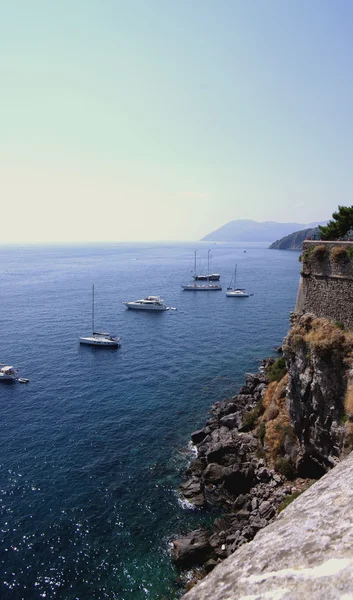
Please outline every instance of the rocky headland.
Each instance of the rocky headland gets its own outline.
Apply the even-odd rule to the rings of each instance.
[[[236,396],[215,404],[204,428],[193,433],[191,439],[196,448],[196,456],[190,463],[180,488],[181,494],[191,503],[205,511],[212,507],[219,507],[223,515],[214,520],[212,531],[202,527],[174,541],[173,556],[175,563],[183,569],[194,569],[194,581],[201,578],[272,522],[282,509],[340,461],[352,448],[353,430],[353,334],[326,319],[307,314],[303,316],[292,316],[291,328],[282,345],[283,354],[276,360],[272,357],[263,361],[259,373],[246,375],[245,384]]]

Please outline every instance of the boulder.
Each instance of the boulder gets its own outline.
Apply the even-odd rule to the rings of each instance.
[[[185,536],[174,540],[173,545],[173,551],[172,553],[174,562],[179,566],[188,567],[199,565],[207,561],[211,556],[212,549],[209,543],[209,534],[205,529],[201,528],[191,532]]]

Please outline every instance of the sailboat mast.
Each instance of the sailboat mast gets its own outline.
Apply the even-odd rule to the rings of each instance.
[[[196,249],[194,252],[194,272],[195,278],[197,274],[196,265]]]
[[[94,333],[94,285],[92,285],[92,333]]]

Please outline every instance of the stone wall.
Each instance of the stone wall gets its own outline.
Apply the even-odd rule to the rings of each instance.
[[[182,598],[185,600],[279,600],[283,599],[300,600],[307,598],[313,600],[348,600],[352,598],[353,580],[353,453],[344,460],[312,486],[284,510],[271,525],[260,531],[252,541],[244,545],[220,564],[204,579]]]
[[[342,323],[346,328],[353,329],[353,242],[339,242],[305,241],[303,245],[301,279],[299,285],[295,313],[313,313],[318,316]]]

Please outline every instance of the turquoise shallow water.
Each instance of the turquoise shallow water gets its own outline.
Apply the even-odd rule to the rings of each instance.
[[[172,599],[180,596],[179,580],[170,560],[170,545],[173,537],[197,525],[204,514],[184,509],[178,498],[177,487],[189,456],[186,450],[191,432],[203,424],[212,403],[236,392],[243,381],[244,372],[256,370],[260,359],[270,354],[288,330],[289,312],[293,309],[300,269],[297,252],[269,251],[264,244],[212,244],[213,270],[222,273],[223,292],[199,293],[182,292],[180,284],[190,281],[194,248],[206,261],[208,245],[200,244],[116,244],[79,247],[0,247],[1,278],[0,362],[16,365],[29,384],[0,385],[1,444],[0,465],[0,557],[1,565],[0,598],[10,600],[47,598],[78,599]],[[122,345],[118,350],[80,347],[77,336],[90,332],[90,298],[92,282],[96,292],[96,327],[121,335]],[[146,296],[158,293],[178,311],[154,314],[128,311],[120,302]],[[236,262],[238,266],[238,285],[255,294],[250,299],[226,299],[224,295]]]

